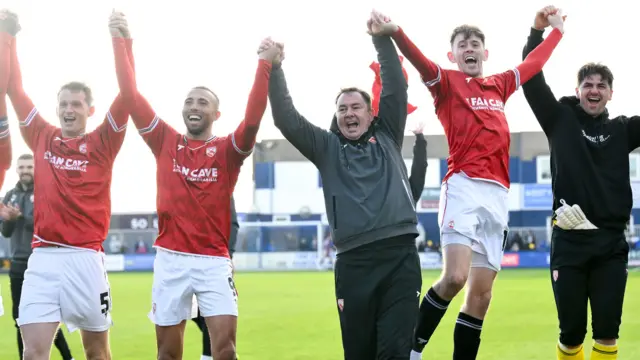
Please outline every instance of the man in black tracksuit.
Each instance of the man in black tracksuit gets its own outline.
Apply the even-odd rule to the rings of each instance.
[[[305,119],[294,107],[280,63],[274,64],[270,78],[269,95],[274,121],[286,139],[317,167],[322,177],[326,211],[337,256],[335,267],[335,292],[340,321],[345,360],[393,359],[409,359],[414,324],[417,318],[422,281],[419,258],[414,239],[418,235],[415,205],[401,151],[407,115],[407,86],[394,44],[388,36],[373,36],[373,41],[381,68],[382,89],[378,117],[373,116],[370,94],[356,88],[342,89],[336,100],[336,111],[329,131],[323,130]]]
[[[16,165],[18,174],[20,179],[15,188],[8,191],[2,203],[10,210],[2,212],[8,216],[3,218],[0,227],[1,233],[4,238],[11,239],[11,264],[9,272],[12,303],[12,311],[14,322],[19,316],[18,312],[24,275],[27,268],[28,260],[32,252],[31,244],[33,236],[33,204],[34,199],[33,190],[34,160],[32,154],[24,154],[19,157]],[[61,329],[59,329],[54,342],[64,360],[69,360],[73,359],[69,348]],[[23,357],[23,344],[20,330],[16,322],[18,348],[21,360]]]
[[[551,260],[551,277],[560,327],[560,335],[557,347],[558,359],[584,359],[583,343],[587,330],[587,300],[590,300],[594,343],[591,359],[616,359],[618,337],[626,284],[629,247],[625,240],[624,231],[632,209],[632,196],[629,172],[629,153],[640,146],[640,116],[610,118],[605,105],[611,99],[613,78],[611,71],[604,65],[590,63],[579,69],[577,96],[562,97],[558,102],[546,83],[542,71],[523,85],[524,95],[548,139],[550,150],[554,212],[563,206],[561,201],[580,207],[587,219],[582,224],[595,229],[568,230],[559,227],[558,215],[554,214],[555,220],[552,233]],[[542,42],[544,29],[548,24],[544,15],[538,14],[523,53],[523,58]]]
[[[196,324],[202,333],[202,355],[201,360],[209,360],[213,359],[210,338],[204,317],[201,316],[200,311],[198,311],[197,317],[192,319]],[[229,243],[229,250],[230,256],[233,260],[233,255],[235,251],[239,227],[234,199],[232,196],[231,201],[231,229]]]

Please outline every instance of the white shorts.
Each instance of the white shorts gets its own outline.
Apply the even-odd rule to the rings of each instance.
[[[159,248],[154,261],[154,271],[152,295],[152,308],[148,316],[154,324],[161,326],[170,326],[179,324],[183,321],[196,317],[198,307],[203,317],[226,315],[238,316],[238,297],[232,274],[232,264],[231,259],[220,257],[199,256],[168,251]],[[194,297],[197,301],[197,307],[194,306]]]
[[[452,175],[441,187],[438,221],[440,226],[441,242],[442,248],[452,243],[466,245],[473,249],[474,255],[471,267],[486,267],[500,272],[503,253],[508,231],[508,190],[498,184],[487,181],[471,179],[465,174],[461,172]]]
[[[112,325],[111,313],[112,307],[109,282],[104,264],[104,254],[95,251],[69,248],[53,247],[49,248],[35,248],[28,262],[28,267],[25,273],[17,322],[19,326],[35,323],[58,322],[65,323],[70,332],[78,329],[96,332],[107,331]]]

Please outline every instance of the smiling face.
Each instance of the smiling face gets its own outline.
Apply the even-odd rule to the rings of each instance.
[[[62,86],[58,94],[58,102],[57,111],[60,122],[61,130],[64,137],[75,137],[84,135],[88,118],[92,116],[95,110],[92,104],[92,96],[90,88],[82,83],[76,82],[72,82]]]
[[[338,128],[341,134],[346,138],[350,140],[357,140],[368,130],[373,120],[373,116],[370,98],[367,93],[355,88],[342,90],[336,101],[336,115]]]
[[[452,63],[456,63],[460,71],[471,77],[482,77],[483,71],[483,62],[488,59],[488,52],[485,48],[485,36],[479,28],[467,25],[464,25],[454,29],[450,41],[452,50],[448,54],[448,58]]]
[[[216,95],[209,89],[202,87],[196,87],[190,91],[184,102],[183,111],[183,117],[187,130],[187,135],[192,138],[207,140],[211,135],[211,129],[213,122],[219,118],[220,114],[218,110],[219,103]]]
[[[607,66],[599,64],[590,63],[583,66],[578,73],[578,86],[576,89],[576,95],[579,99],[581,108],[588,114],[595,117],[601,114],[605,111],[607,103],[611,100],[613,91],[612,89],[613,77],[611,70]]]

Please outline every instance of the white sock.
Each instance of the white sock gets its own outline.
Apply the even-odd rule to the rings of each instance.
[[[422,358],[421,353],[417,352],[413,350],[412,350],[410,354],[410,360],[422,360]]]
[[[213,357],[211,356],[202,355],[200,360],[213,360]]]

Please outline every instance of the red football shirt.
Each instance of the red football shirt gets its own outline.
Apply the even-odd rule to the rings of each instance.
[[[7,116],[6,96],[9,82],[10,72],[11,44],[14,38],[7,33],[0,32],[0,65],[2,68],[0,71],[0,189],[4,182],[6,171],[10,168],[12,160],[12,148]]]
[[[268,88],[271,66],[269,62],[260,59],[246,110],[244,119],[236,130],[228,136],[219,138],[214,136],[205,141],[192,140],[180,134],[163,120],[158,117],[144,97],[138,95],[136,106],[131,115],[133,120],[141,135],[156,157],[157,169],[157,206],[159,234],[153,246],[167,250],[183,253],[207,256],[229,257],[228,245],[230,236],[231,208],[231,199],[243,162],[251,153],[255,144],[257,132],[267,104]]]
[[[504,106],[511,95],[522,85],[541,70],[562,37],[562,33],[555,28],[544,42],[528,55],[524,62],[511,70],[484,78],[472,78],[457,70],[445,70],[425,57],[400,29],[392,36],[401,51],[420,73],[423,81],[433,96],[436,113],[444,129],[449,145],[448,171],[443,180],[447,180],[454,173],[463,172],[470,177],[495,182],[506,188],[510,188],[509,162],[510,133],[504,110]]]
[[[135,92],[130,88],[123,91],[117,96],[103,122],[93,131],[82,136],[74,138],[63,138],[60,128],[52,125],[42,118],[30,99],[23,90],[20,71],[14,39],[11,48],[11,56],[9,96],[20,120],[20,131],[26,143],[33,152],[35,161],[34,206],[34,232],[33,247],[44,247],[52,245],[103,251],[102,244],[108,232],[111,214],[110,191],[113,162],[124,140],[126,126],[129,115],[128,110],[135,99]],[[119,71],[119,84],[131,84],[122,77],[132,77],[128,56],[132,42],[126,42],[122,39],[113,39],[116,62],[116,68],[126,68],[126,71]],[[3,64],[0,71],[7,69]]]

